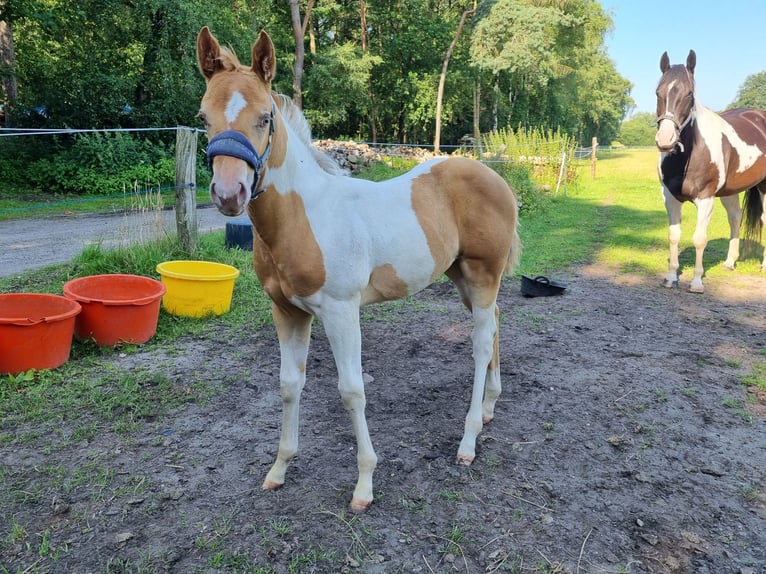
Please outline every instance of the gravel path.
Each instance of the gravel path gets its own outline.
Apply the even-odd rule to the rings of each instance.
[[[6,221],[0,222],[0,277],[7,277],[33,269],[48,265],[67,262],[77,255],[87,246],[96,243],[111,247],[126,245],[176,231],[174,210],[129,213],[72,215]],[[225,228],[226,221],[235,221],[220,214],[212,205],[198,206],[197,212],[199,229],[203,232]]]

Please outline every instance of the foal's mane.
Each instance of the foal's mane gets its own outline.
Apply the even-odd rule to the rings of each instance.
[[[315,146],[312,141],[311,127],[300,108],[296,106],[291,98],[283,94],[272,92],[272,96],[283,117],[309,149],[312,155],[322,169],[326,172],[332,175],[348,175],[347,171],[341,168],[335,160]]]
[[[332,175],[348,175],[347,171],[340,167],[336,161],[316,147],[312,141],[311,128],[303,113],[288,96],[272,91],[272,97],[285,120],[308,148],[319,166],[326,172]],[[241,64],[236,54],[232,49],[222,46],[220,52],[218,60],[226,71],[235,71],[252,75],[254,74],[251,68]]]

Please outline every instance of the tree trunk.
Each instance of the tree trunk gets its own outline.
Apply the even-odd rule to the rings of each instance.
[[[2,94],[3,112],[0,116],[3,118],[5,127],[13,127],[13,111],[17,98],[17,86],[15,72],[15,56],[12,26],[10,22],[4,21],[0,21],[0,81],[2,85]]]
[[[481,138],[480,124],[481,108],[480,110],[481,94],[481,85],[479,81],[476,81],[473,94],[473,136],[477,141]]]
[[[362,50],[365,54],[368,50],[368,36],[367,23],[366,19],[367,11],[366,0],[360,0],[360,15],[361,37],[361,44]]]
[[[454,37],[445,56],[439,82],[437,94],[436,113],[436,121],[434,143],[434,151],[438,153],[440,144],[441,116],[444,87],[448,65],[453,51],[459,39],[466,20],[469,15],[474,13],[474,9],[463,11],[461,19]]]
[[[152,78],[157,72],[159,65],[160,48],[162,44],[162,40],[166,27],[166,13],[163,9],[159,9],[152,14],[151,23],[151,34],[143,57],[142,74],[136,87],[135,92],[135,102],[136,106],[140,106],[150,102],[152,98],[150,89]]]
[[[302,82],[305,54],[304,40],[306,31],[310,16],[315,0],[310,0],[306,10],[303,22],[301,22],[299,0],[290,0],[290,8],[292,25],[296,44],[295,51],[295,61],[293,75],[293,101],[296,106],[302,109]]]

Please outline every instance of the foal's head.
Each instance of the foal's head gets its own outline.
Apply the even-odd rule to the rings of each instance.
[[[249,200],[260,192],[260,187],[270,150],[275,118],[275,107],[271,91],[271,83],[275,75],[276,61],[272,41],[263,30],[252,48],[252,67],[241,65],[234,53],[220,46],[207,27],[203,27],[198,34],[197,51],[199,69],[207,82],[207,90],[202,100],[199,115],[209,137],[208,158],[213,174],[210,189],[212,201],[224,215],[234,216],[241,214]]]
[[[696,64],[696,53],[690,49],[685,66],[680,64],[671,66],[667,52],[663,53],[660,62],[660,67],[662,74],[656,93],[657,97],[657,117],[658,129],[655,140],[660,151],[668,152],[673,150],[679,141],[681,132],[692,119],[694,115],[695,95],[694,69]]]

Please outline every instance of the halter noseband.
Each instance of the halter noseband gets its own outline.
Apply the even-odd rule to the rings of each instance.
[[[257,188],[260,182],[262,169],[270,154],[272,138],[274,131],[275,106],[272,101],[272,109],[270,119],[268,143],[262,155],[259,154],[250,141],[242,132],[235,130],[226,130],[217,134],[209,140],[207,151],[208,166],[212,169],[213,158],[220,155],[232,157],[242,160],[249,164],[254,169],[254,180],[251,188],[250,201],[255,199],[265,190]]]

